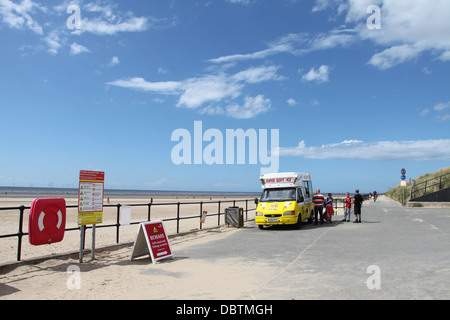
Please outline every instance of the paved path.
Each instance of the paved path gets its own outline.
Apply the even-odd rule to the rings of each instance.
[[[81,290],[71,290],[67,288],[67,268],[71,265],[77,265],[77,260],[63,261],[57,259],[37,265],[19,267],[0,271],[0,299],[48,299],[52,298],[71,299],[239,299],[247,300],[284,299],[450,299],[450,212],[448,208],[440,209],[404,208],[392,201],[382,197],[375,203],[369,202],[362,208],[362,224],[338,222],[321,226],[305,224],[299,229],[275,227],[259,230],[253,222],[241,229],[224,228],[172,239],[172,247],[176,258],[152,265],[147,258],[129,262],[130,247],[98,253],[96,262],[81,265]],[[40,283],[53,283],[52,289],[44,289]]]

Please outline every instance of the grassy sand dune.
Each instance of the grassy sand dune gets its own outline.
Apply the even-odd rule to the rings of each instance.
[[[444,189],[450,187],[450,167],[446,167],[439,170],[433,173],[429,173],[422,175],[415,179],[416,188],[423,188],[424,186],[423,182],[427,181],[427,189],[426,194],[431,193],[439,190],[439,184],[441,181],[441,188]],[[385,193],[385,195],[398,202],[402,202],[403,193],[403,189],[399,184]],[[411,183],[407,183],[407,185],[405,188],[405,203],[411,199],[411,191],[412,187]],[[438,178],[444,175],[448,175],[441,180]]]

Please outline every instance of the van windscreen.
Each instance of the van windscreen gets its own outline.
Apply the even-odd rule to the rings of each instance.
[[[262,194],[261,198],[261,202],[271,202],[292,201],[296,201],[296,192],[295,188],[279,188],[275,189],[265,189]]]

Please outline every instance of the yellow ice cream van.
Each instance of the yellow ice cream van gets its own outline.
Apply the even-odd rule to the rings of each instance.
[[[267,174],[260,177],[263,189],[264,189],[258,202],[255,220],[261,230],[264,226],[281,225],[296,225],[299,229],[303,221],[308,220],[309,224],[313,222],[314,209],[314,205],[312,200],[313,196],[313,191],[311,175],[303,173],[277,173],[273,174]]]

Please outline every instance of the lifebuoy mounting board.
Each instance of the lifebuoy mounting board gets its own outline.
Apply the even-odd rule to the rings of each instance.
[[[30,210],[29,223],[29,243],[36,246],[61,242],[64,237],[66,222],[66,203],[64,198],[49,198],[47,199],[35,199],[32,203]]]

